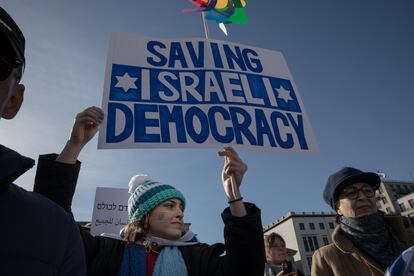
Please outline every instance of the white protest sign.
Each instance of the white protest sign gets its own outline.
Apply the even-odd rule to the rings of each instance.
[[[162,148],[219,147],[230,145],[236,148],[263,151],[287,151],[314,152],[318,149],[300,96],[282,54],[278,52],[222,41],[199,39],[159,39],[145,38],[124,33],[113,33],[110,39],[102,106],[106,115],[99,134],[98,148]]]
[[[94,206],[91,224],[91,235],[100,235],[104,233],[108,234],[112,234],[118,236],[120,231],[128,222],[128,207],[127,205],[129,196],[128,189],[112,188],[97,187],[96,190]]]

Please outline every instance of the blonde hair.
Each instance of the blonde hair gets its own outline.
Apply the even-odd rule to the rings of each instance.
[[[134,243],[138,241],[144,241],[149,231],[148,215],[146,215],[140,219],[134,220],[128,224],[126,226],[124,230],[124,237],[127,243],[129,244]]]

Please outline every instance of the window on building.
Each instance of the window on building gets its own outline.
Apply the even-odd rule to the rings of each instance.
[[[329,243],[329,241],[327,236],[323,236],[322,238],[324,245],[328,245]]]
[[[330,229],[334,229],[335,228],[334,223],[330,222],[329,223],[329,227]]]
[[[315,247],[315,250],[319,248],[319,246],[318,241],[316,236],[314,236],[313,239]]]
[[[386,207],[386,213],[389,214],[391,213],[391,209],[388,207]]]
[[[406,208],[403,202],[399,204],[400,209],[402,212],[407,210],[406,209]]]
[[[383,204],[387,204],[388,202],[386,197],[382,197],[382,200]]]
[[[315,230],[315,226],[314,223],[309,223],[309,226],[311,230]]]
[[[414,208],[414,200],[412,199],[408,200],[408,201],[410,208]]]
[[[319,226],[320,230],[324,230],[325,228],[325,227],[324,223],[319,223]]]
[[[312,263],[312,256],[306,256],[307,261],[309,269],[311,269]]]
[[[308,242],[310,250],[313,251],[317,250],[316,249],[313,242],[312,237],[307,237]]]
[[[299,226],[300,230],[305,230],[305,226],[304,223],[299,223]]]
[[[302,237],[305,249],[306,252],[310,251],[309,248],[309,247],[306,237]]]
[[[317,250],[319,247],[318,241],[316,236],[304,236],[302,237],[306,252],[313,251]]]

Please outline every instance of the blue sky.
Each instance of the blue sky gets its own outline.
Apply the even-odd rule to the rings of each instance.
[[[409,0],[312,0],[270,1],[247,1],[248,25],[230,25],[228,38],[213,24],[209,24],[211,37],[283,52],[297,86],[313,129],[320,152],[315,155],[304,154],[240,152],[241,156],[250,167],[241,189],[246,201],[255,202],[262,210],[263,224],[267,225],[289,211],[328,211],[329,207],[322,201],[322,191],[328,175],[344,166],[354,166],[364,170],[385,172],[391,179],[410,180],[414,173],[414,123],[414,96],[412,82],[414,78],[414,2]],[[192,5],[185,0],[58,1],[50,0],[2,0],[2,5],[18,22],[27,39],[27,66],[23,79],[26,86],[25,102],[17,118],[11,121],[0,120],[0,142],[34,158],[40,153],[59,152],[68,137],[75,114],[88,106],[101,104],[109,34],[115,30],[149,37],[170,38],[204,37],[200,14],[183,14],[181,10]],[[222,162],[214,149],[192,149],[98,150],[95,138],[81,154],[82,168],[73,205],[75,219],[88,221],[91,217],[95,186],[126,187],[131,175],[145,173],[158,180],[175,185],[183,192],[187,199],[186,219],[203,242],[222,241],[222,224],[219,214],[227,204],[221,185],[220,177]],[[19,179],[17,183],[31,191],[35,169]]]

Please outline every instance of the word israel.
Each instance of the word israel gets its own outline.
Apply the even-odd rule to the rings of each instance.
[[[293,82],[288,74],[279,74],[288,70],[276,68],[281,59],[280,53],[273,64],[271,51],[216,41],[192,40],[147,40],[140,38],[134,43],[135,48],[129,60],[121,56],[131,47],[132,38],[130,36],[123,50],[114,51],[110,65],[107,86],[107,103],[104,96],[104,105],[107,115],[104,142],[106,148],[115,145],[145,147],[169,147],[220,146],[224,144],[238,145],[246,148],[264,150],[268,149],[310,151],[312,144],[306,117]],[[123,48],[120,42],[110,44]]]

